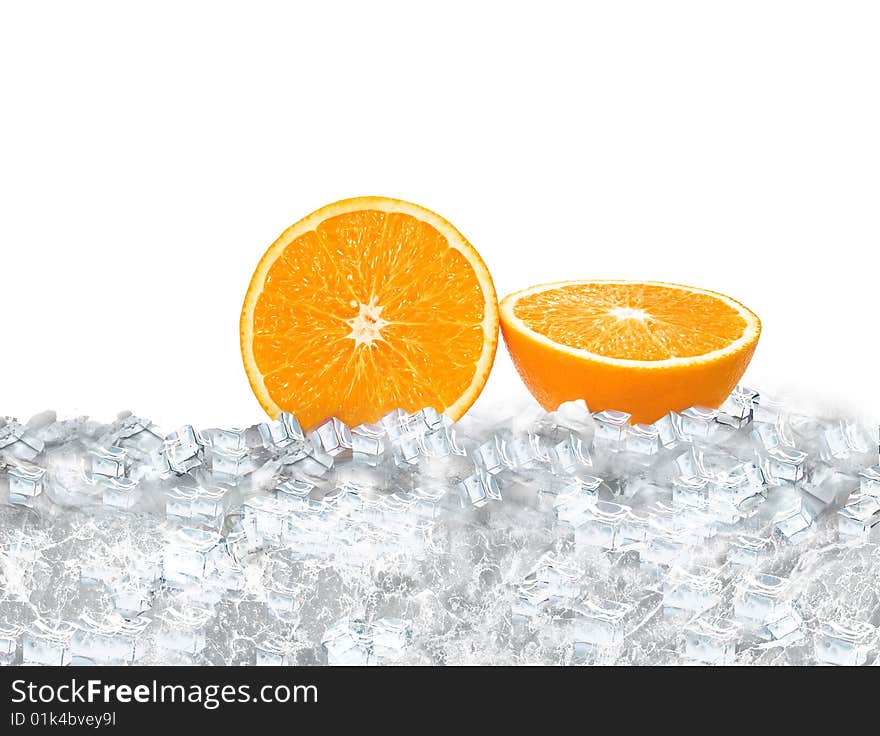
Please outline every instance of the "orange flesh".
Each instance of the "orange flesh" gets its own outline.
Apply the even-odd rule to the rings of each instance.
[[[560,344],[609,358],[653,361],[701,355],[724,348],[743,336],[748,325],[736,309],[714,297],[668,286],[635,284],[583,283],[562,286],[522,297],[514,306],[514,314],[533,330]]]
[[[330,217],[292,241],[270,268],[253,311],[253,356],[269,395],[280,408],[294,413],[306,427],[334,414],[350,424],[375,421],[394,407],[414,411],[429,405],[441,411],[456,402],[471,384],[484,347],[485,296],[472,264],[433,226],[409,214],[366,209]]]

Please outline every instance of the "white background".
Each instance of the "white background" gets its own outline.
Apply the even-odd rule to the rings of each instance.
[[[247,282],[261,253],[287,225],[329,201],[361,194],[389,195],[418,202],[448,217],[485,256],[500,295],[542,281],[582,277],[672,280],[724,291],[750,306],[764,321],[764,333],[747,379],[760,388],[779,387],[879,414],[876,250],[880,234],[880,7],[876,3],[824,2],[391,3],[140,3],[78,1],[0,4],[0,252],[3,346],[0,380],[0,413],[26,417],[44,408],[109,417],[130,408],[165,424],[244,424],[261,418],[241,367],[236,323]],[[523,396],[503,346],[482,403]]]

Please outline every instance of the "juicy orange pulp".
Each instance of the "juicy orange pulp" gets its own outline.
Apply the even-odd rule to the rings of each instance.
[[[487,378],[497,343],[497,302],[491,278],[478,254],[450,224],[430,211],[398,200],[361,198],[329,205],[289,229],[267,252],[254,274],[242,314],[241,339],[246,369],[258,399],[270,415],[289,410],[307,427],[333,414],[351,425],[375,421],[395,407],[412,411],[429,406],[458,418],[475,400]]]
[[[752,356],[760,333],[760,322],[753,313],[727,296],[692,287],[654,282],[586,281],[543,285],[510,295],[501,304],[502,333],[522,378],[540,403],[550,411],[564,401],[583,397],[592,410],[615,409],[630,412],[636,422],[652,422],[669,411],[696,405],[718,406],[736,385]]]

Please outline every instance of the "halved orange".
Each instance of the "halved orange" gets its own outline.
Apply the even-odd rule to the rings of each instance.
[[[306,428],[332,415],[351,425],[375,421],[396,407],[411,411],[430,406],[457,419],[470,407],[481,391],[490,372],[498,342],[498,306],[493,281],[483,261],[466,239],[444,218],[418,205],[384,197],[360,197],[329,204],[289,227],[267,251],[257,266],[245,298],[240,321],[241,349],[246,373],[257,399],[270,416],[289,410]]]
[[[633,422],[653,422],[668,412],[698,405],[717,408],[737,384],[753,355],[762,328],[758,317],[743,305],[719,293],[683,285],[654,282],[602,281],[570,281],[540,285],[511,294],[502,300],[500,307],[502,333],[520,376],[540,404],[549,411],[565,401],[583,398],[591,410],[615,409],[631,413]]]

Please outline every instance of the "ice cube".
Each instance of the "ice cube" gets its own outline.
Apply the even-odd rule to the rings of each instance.
[[[855,620],[842,618],[837,620],[832,620],[821,623],[817,631],[815,641],[815,654],[818,661],[824,664],[847,666],[858,666],[864,664],[867,658],[868,652],[874,644],[876,639],[876,629],[873,625]]]
[[[291,513],[289,507],[282,501],[275,497],[259,496],[247,500],[243,505],[245,529],[252,538],[261,542],[279,542]]]
[[[864,470],[859,473],[860,485],[860,493],[864,495],[868,495],[880,497],[880,466],[874,466]]]
[[[129,478],[121,477],[107,477],[103,482],[102,502],[104,506],[122,510],[129,510],[133,508],[139,499],[140,494],[138,482]]]
[[[673,502],[678,505],[686,506],[705,507],[708,503],[710,485],[708,479],[701,477],[683,477],[676,479],[673,483]]]
[[[871,536],[876,535],[880,521],[880,501],[877,497],[868,495],[855,498],[837,513],[838,529],[838,540],[843,541],[865,541]]]
[[[384,617],[373,622],[372,629],[372,648],[378,664],[398,661],[405,655],[405,651],[412,641],[412,625],[408,620],[390,617]]]
[[[191,504],[191,520],[200,523],[210,524],[218,522],[223,515],[225,499],[229,490],[225,487],[212,485],[200,485],[194,489]]]
[[[753,422],[761,423],[776,424],[780,423],[784,414],[784,403],[765,394],[761,394],[755,401],[753,409]]]
[[[778,445],[767,450],[767,460],[765,474],[777,482],[796,482],[804,478],[804,467],[807,457],[807,453],[788,446]]]
[[[554,510],[559,521],[576,527],[589,512],[599,499],[598,491],[602,483],[602,479],[591,476],[585,476],[571,481],[565,485],[553,501]]]
[[[302,509],[307,506],[309,497],[312,492],[315,488],[315,485],[307,481],[293,480],[283,482],[276,487],[274,494],[275,499],[288,508],[293,509]]]
[[[321,638],[321,647],[327,655],[329,666],[350,666],[365,665],[369,663],[372,647],[372,643],[369,628],[363,621],[343,618],[327,629]]]
[[[652,456],[658,453],[662,445],[661,443],[660,430],[657,426],[645,424],[636,424],[628,429],[626,436],[625,445],[625,449],[629,452],[640,455]]]
[[[247,430],[239,428],[224,429],[218,428],[210,428],[202,432],[200,436],[204,445],[209,446],[214,449],[223,450],[233,452],[240,452],[248,448],[247,437]]]
[[[214,615],[213,611],[208,608],[182,603],[168,608],[163,612],[159,631],[156,640],[160,647],[192,655],[196,655],[205,650],[207,625]]]
[[[410,434],[406,434],[392,440],[392,452],[395,465],[402,466],[417,464],[421,455],[421,447],[418,436]]]
[[[0,620],[0,666],[10,666],[16,664],[18,660],[18,656],[19,643],[24,627],[20,624],[16,622],[7,620],[6,621]]]
[[[648,539],[649,525],[651,514],[645,510],[631,509],[628,514],[621,524],[618,533],[619,540],[618,547],[625,547],[629,545],[645,543]]]
[[[794,545],[802,543],[811,537],[815,532],[814,520],[808,511],[801,506],[796,507],[782,513],[773,526],[773,534],[781,540]]]
[[[751,433],[752,440],[761,448],[765,450],[769,450],[783,444],[783,438],[777,425],[768,423],[756,423]]]
[[[736,623],[729,620],[716,618],[712,620],[697,618],[685,628],[685,658],[703,664],[720,666],[733,664],[735,659],[738,630]]]
[[[589,454],[580,437],[574,434],[570,434],[562,440],[548,447],[547,452],[547,457],[552,472],[559,475],[572,473],[581,468],[593,465]]]
[[[619,541],[617,535],[620,526],[628,515],[628,507],[611,502],[599,500],[580,517],[581,522],[575,529],[575,545],[591,546],[611,550],[616,548]]]
[[[34,466],[18,465],[13,465],[8,468],[7,472],[9,480],[9,490],[10,496],[20,497],[33,499],[41,494],[44,489],[44,481],[46,473],[45,469]]]
[[[268,608],[271,614],[280,620],[289,622],[298,620],[300,610],[303,604],[303,591],[299,586],[291,583],[280,575],[268,583],[266,587]]]
[[[259,641],[256,646],[256,666],[290,666],[296,664],[296,651],[294,643],[288,640],[277,637],[267,637]]]
[[[853,455],[863,454],[869,451],[870,442],[861,429],[855,422],[844,420],[839,420],[823,428],[820,433],[821,453],[824,459],[839,460],[847,460]]]
[[[757,565],[768,555],[770,548],[770,542],[767,538],[745,535],[737,535],[731,545],[728,555],[728,559],[732,564],[747,567],[752,567]]]
[[[247,449],[239,450],[228,450],[215,447],[210,450],[211,469],[214,476],[223,479],[233,481],[252,472],[255,468],[255,463],[253,457]]]
[[[364,434],[360,428],[355,428],[352,432],[352,452],[354,460],[374,466],[379,463],[385,450],[385,445],[380,435]]]
[[[789,609],[788,591],[789,587],[789,580],[769,574],[756,572],[747,575],[742,582],[734,602],[734,614],[736,618],[752,625],[756,624],[763,625],[781,618]]]
[[[654,422],[652,426],[656,429],[659,441],[662,447],[667,448],[672,447],[679,439],[678,430],[679,418],[677,414],[673,413],[669,413]]]
[[[624,620],[632,609],[631,605],[620,601],[605,599],[591,599],[575,611],[572,631],[576,655],[580,657],[591,657],[603,662],[614,661],[624,641]]]
[[[471,506],[479,508],[494,500],[499,502],[502,498],[497,481],[494,476],[480,473],[475,473],[463,479],[457,487],[461,495],[463,507]]]
[[[419,436],[420,448],[423,454],[429,457],[446,457],[450,455],[465,455],[465,451],[461,449],[457,443],[454,427],[441,425],[434,429],[424,432]]]
[[[760,398],[758,392],[746,387],[737,385],[718,410],[717,421],[722,424],[739,429],[751,422],[754,409]]]
[[[204,580],[209,571],[209,559],[211,554],[218,549],[222,541],[219,534],[199,529],[185,527],[176,530],[169,538],[163,551],[162,568],[164,580],[178,587],[186,587]]]
[[[512,468],[523,470],[530,469],[547,462],[548,458],[542,444],[541,439],[538,435],[531,433],[516,435],[509,431],[505,431],[499,437],[501,444],[503,457]]]
[[[503,452],[501,440],[499,436],[493,436],[492,438],[481,444],[472,451],[471,455],[473,459],[475,466],[486,473],[494,475],[499,473],[507,467]]]
[[[709,442],[713,437],[718,427],[718,420],[719,414],[718,410],[701,406],[692,406],[682,411],[678,416],[678,435],[683,439],[689,442]]]
[[[264,446],[268,448],[284,448],[294,443],[301,443],[305,441],[305,436],[297,419],[287,412],[281,412],[274,421],[269,422],[258,425],[258,430]]]
[[[614,410],[605,410],[593,413],[593,417],[595,424],[595,436],[594,440],[597,446],[602,446],[612,451],[621,450],[629,425],[631,415],[625,412]]]
[[[153,591],[142,582],[126,578],[115,582],[111,585],[110,590],[115,610],[124,618],[129,619],[134,618],[147,611],[152,607]]]
[[[0,453],[19,460],[30,461],[34,460],[44,449],[44,442],[20,423],[14,419],[0,426]]]
[[[124,449],[117,447],[110,447],[106,448],[96,448],[90,451],[89,455],[90,461],[90,477],[120,478],[126,476],[126,464],[127,456]]]
[[[664,582],[663,589],[663,601],[664,611],[674,613],[682,612],[697,613],[702,613],[719,604],[722,586],[717,570],[704,566],[696,566],[690,569],[675,568]]]
[[[318,424],[309,434],[312,443],[318,451],[333,457],[352,454],[352,437],[350,429],[339,418],[331,417]]]
[[[196,488],[180,486],[175,486],[166,491],[165,497],[165,507],[167,516],[186,521],[191,520],[193,515],[193,504],[196,494]]]
[[[201,458],[201,447],[194,429],[191,425],[185,425],[178,430],[166,436],[163,445],[164,457],[170,470],[178,475],[182,475],[202,465]]]
[[[75,626],[65,621],[51,621],[40,618],[28,626],[22,638],[22,660],[24,664],[55,666],[64,666],[70,664],[71,654],[70,648]]]
[[[140,654],[139,648],[143,646],[142,637],[144,632],[151,623],[150,619],[144,617],[128,621],[120,616],[109,615],[100,619],[94,618],[85,612],[81,617],[72,636],[71,645],[72,665],[132,665]]]

